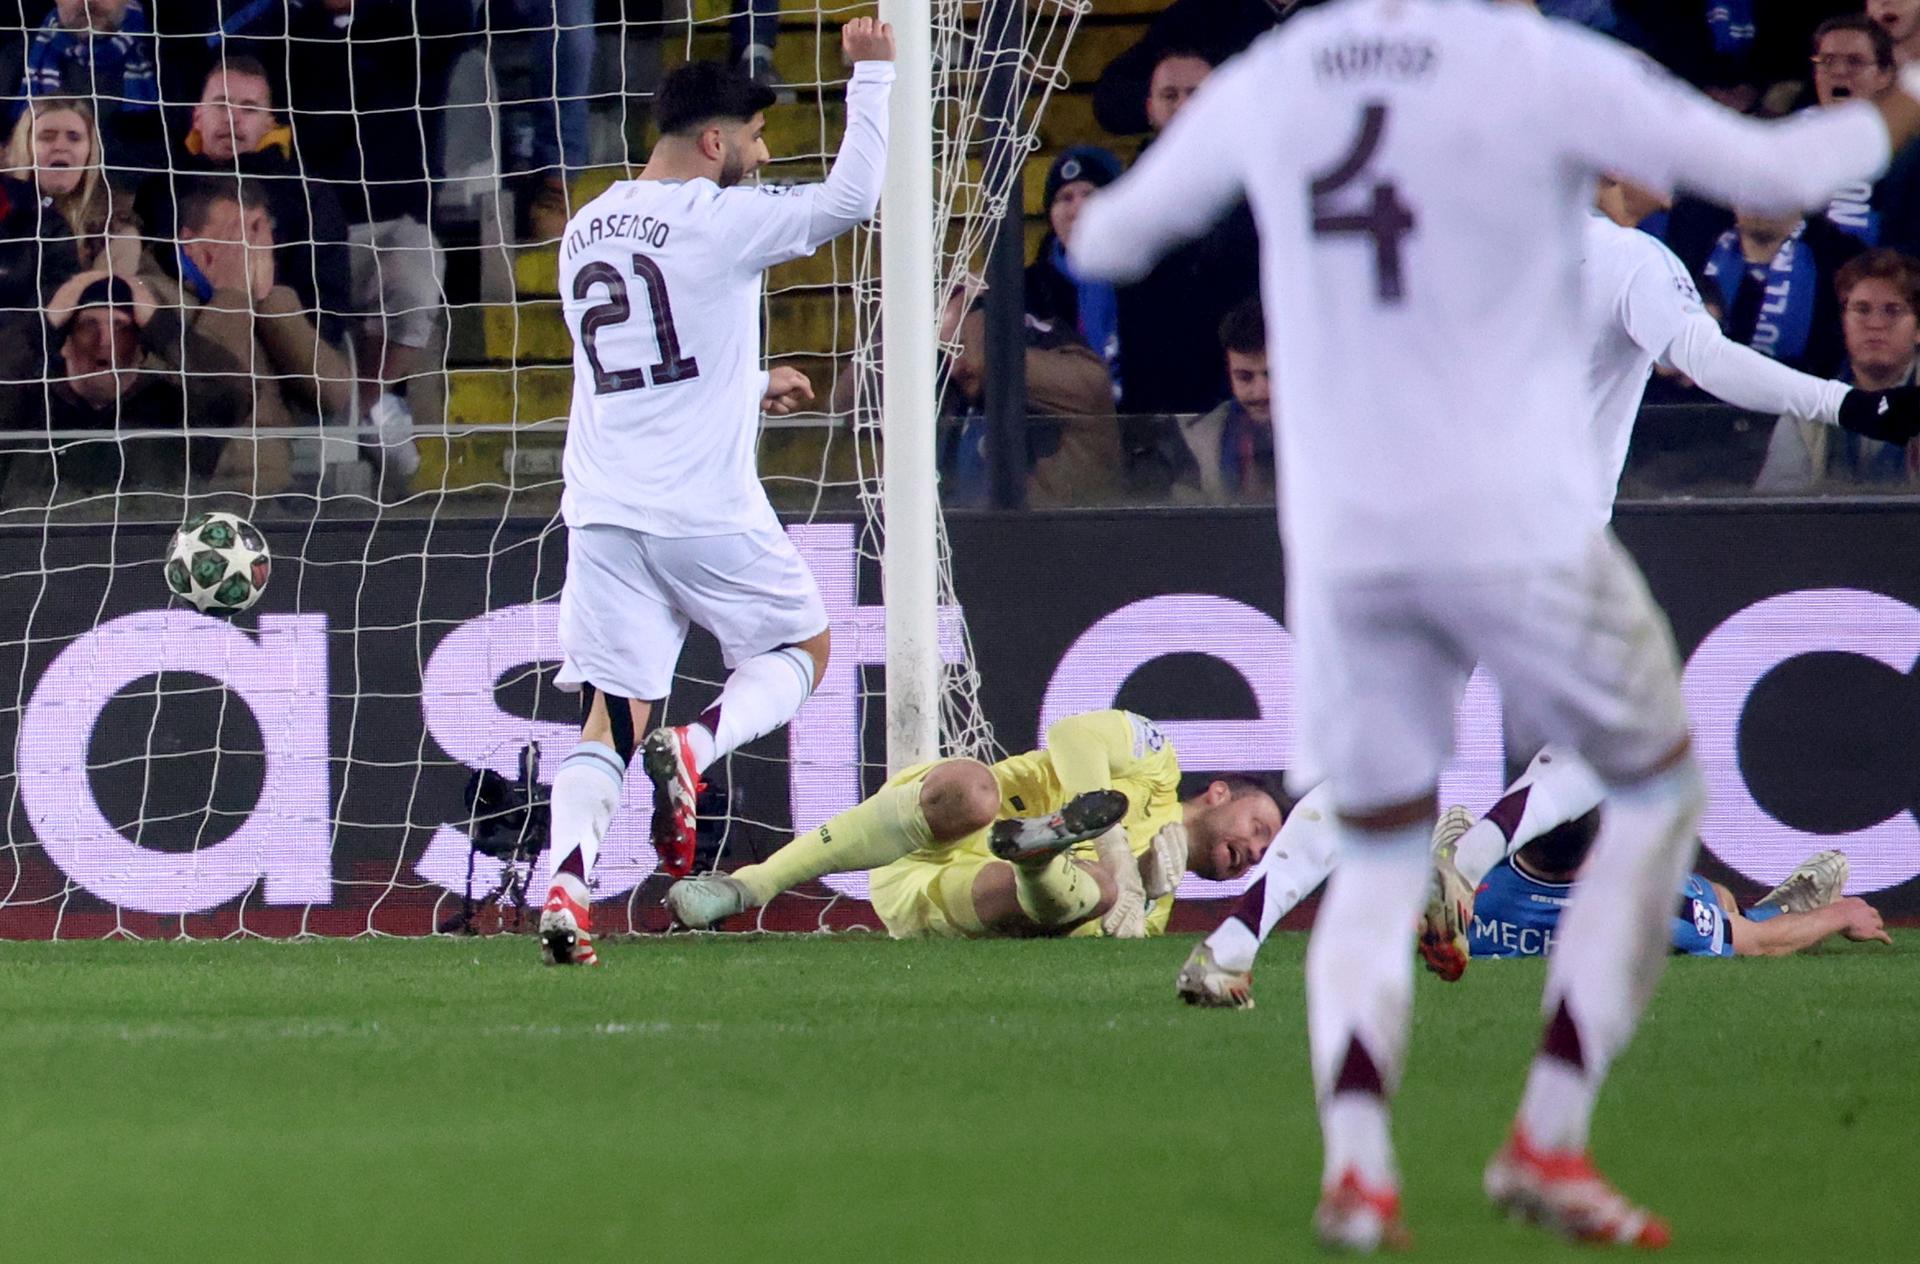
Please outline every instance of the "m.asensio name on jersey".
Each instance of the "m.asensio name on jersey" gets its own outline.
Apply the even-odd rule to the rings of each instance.
[[[658,249],[666,247],[671,231],[671,224],[654,216],[634,213],[599,215],[583,223],[569,234],[564,253],[569,260],[579,251],[604,240],[615,239],[631,239]]]

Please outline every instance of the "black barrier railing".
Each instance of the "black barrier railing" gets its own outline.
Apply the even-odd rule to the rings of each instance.
[[[46,521],[178,521],[192,502],[212,503],[267,520],[549,516],[558,508],[564,422],[536,426],[455,428],[430,441],[445,448],[439,485],[404,488],[346,479],[366,472],[355,445],[305,432],[208,430],[43,436],[0,432],[0,525],[31,527]],[[1032,510],[1067,508],[1273,506],[1274,455],[1270,430],[1229,405],[1209,413],[1179,416],[1035,415],[1023,420],[1018,467],[1000,470],[999,423],[980,410],[941,419],[937,449],[942,500],[953,511],[999,506],[1007,477],[1023,478],[1019,499]],[[1920,493],[1920,460],[1890,445],[1861,441],[1835,428],[1754,415],[1719,405],[1659,404],[1642,410],[1619,486],[1622,501],[1717,500],[1783,496],[1896,498]],[[873,469],[874,436],[845,418],[813,417],[768,426],[761,443],[761,476],[777,509],[791,513],[858,512],[864,503],[861,473]],[[279,495],[256,497],[215,477],[224,444],[290,446],[294,485]]]

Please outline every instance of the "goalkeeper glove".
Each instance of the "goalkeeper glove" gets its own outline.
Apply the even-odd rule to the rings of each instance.
[[[1175,822],[1162,827],[1150,842],[1149,865],[1144,885],[1147,899],[1156,900],[1175,891],[1186,871],[1188,862],[1188,832],[1183,823]]]
[[[1116,885],[1116,898],[1101,923],[1102,930],[1108,937],[1130,939],[1144,938],[1147,932],[1145,899],[1138,868],[1123,827],[1116,825],[1095,841],[1096,856]]]
[[[1920,388],[1904,386],[1884,391],[1850,390],[1841,404],[1838,420],[1840,427],[1869,438],[1902,445],[1920,435]]]
[[[1109,937],[1119,939],[1136,939],[1145,938],[1147,934],[1146,909],[1144,898],[1137,886],[1130,889],[1122,889],[1101,924],[1103,933]]]

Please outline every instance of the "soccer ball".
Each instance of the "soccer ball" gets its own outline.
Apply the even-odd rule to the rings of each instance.
[[[174,594],[184,598],[205,614],[228,615],[249,609],[259,599],[267,583],[271,566],[268,546],[262,533],[248,522],[229,512],[213,512],[196,514],[175,532],[165,563],[166,584]]]

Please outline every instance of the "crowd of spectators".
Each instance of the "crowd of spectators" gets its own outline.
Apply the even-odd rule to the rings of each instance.
[[[554,240],[571,214],[575,181],[593,163],[595,66],[625,58],[608,29],[663,30],[670,6],[654,0],[0,0],[0,125],[7,149],[0,167],[0,508],[31,501],[34,478],[58,473],[57,498],[156,487],[193,494],[217,484],[269,496],[291,482],[285,437],[258,434],[321,421],[357,423],[375,475],[397,490],[419,465],[412,400],[447,336],[446,190],[473,155],[447,153],[452,80],[461,61],[479,65],[487,84],[464,97],[498,107],[494,169],[507,242]],[[233,438],[126,448],[127,464],[110,468],[107,440],[54,439],[57,460],[14,459],[36,445],[7,440],[7,431],[180,428],[231,425]],[[792,101],[774,70],[779,0],[734,0],[733,57]]]
[[[230,421],[236,436],[211,446],[175,439],[117,468],[81,442],[57,471],[62,491],[111,491],[135,475],[191,492],[215,482],[267,496],[292,480],[285,442],[256,433],[334,420],[360,423],[374,470],[402,481],[417,467],[412,396],[446,334],[447,278],[437,212],[448,174],[443,135],[455,62],[471,53],[491,59],[500,125],[497,174],[515,241],[553,238],[569,214],[571,184],[591,162],[590,93],[601,23],[611,15],[657,17],[659,0],[0,0],[0,76],[8,109],[0,184],[0,430],[197,427]],[[1075,277],[1069,251],[1079,206],[1150,145],[1221,62],[1313,0],[1172,0],[1093,85],[1094,134],[1058,152],[1044,182],[1045,229],[1024,278],[1029,494],[1035,504],[1075,504],[1121,496],[1217,504],[1262,500],[1273,478],[1254,222],[1244,203],[1133,285],[1116,287]],[[1908,150],[1879,182],[1844,191],[1821,213],[1785,219],[1687,201],[1653,211],[1641,227],[1662,236],[1690,268],[1730,336],[1809,373],[1865,380],[1894,366],[1862,367],[1864,349],[1906,336],[1879,328],[1912,294],[1913,257],[1920,254],[1920,151]],[[1900,65],[1920,57],[1920,0],[1541,0],[1544,10],[1636,44],[1730,106],[1766,116],[1827,107],[1886,88]],[[989,497],[985,310],[976,293],[947,312],[949,404],[940,452],[949,500],[981,504]],[[1899,484],[1918,463],[1816,443],[1817,435],[1781,426],[1760,482],[1770,488],[1854,481]],[[774,69],[778,0],[735,0],[732,56],[791,100]],[[18,497],[38,470],[0,442],[0,503]]]
[[[301,0],[236,6],[211,0],[20,0],[0,11],[9,134],[0,186],[0,423],[12,431],[232,430],[227,438],[55,439],[50,457],[27,447],[6,457],[0,504],[135,490],[278,492],[290,483],[287,442],[257,433],[321,419],[389,421],[372,456],[404,477],[417,462],[404,396],[445,308],[430,225],[448,67],[478,30],[471,0]]]
[[[1218,65],[1313,0],[1172,0],[1135,43],[1110,60],[1093,91],[1094,121],[1107,135],[1080,137],[1056,157],[1045,184],[1047,228],[1026,275],[1025,311],[1030,330],[1046,330],[1055,354],[1064,354],[1063,333],[1105,363],[1116,414],[1089,409],[1080,430],[1108,427],[1122,463],[1110,480],[1131,496],[1182,503],[1226,504],[1267,500],[1272,478],[1271,413],[1257,289],[1257,238],[1244,203],[1137,283],[1116,289],[1073,276],[1070,237],[1079,204],[1125,169],[1117,153],[1144,151]],[[1728,336],[1799,370],[1869,386],[1910,381],[1920,293],[1920,145],[1901,153],[1881,180],[1844,190],[1822,212],[1784,218],[1682,198],[1676,205],[1648,204],[1641,228],[1665,240],[1688,267]],[[1766,117],[1831,107],[1890,88],[1900,66],[1920,57],[1920,0],[1540,0],[1543,11],[1631,43],[1731,108]],[[1773,427],[1763,472],[1729,444],[1724,468],[1698,468],[1701,485],[1750,482],[1763,491],[1801,491],[1871,483],[1879,490],[1920,485],[1920,457],[1784,421]],[[1706,402],[1689,384],[1668,374],[1650,397],[1663,402]],[[962,501],[978,493],[958,462],[949,469],[950,485]],[[1083,436],[1083,451],[1103,450]],[[1047,416],[1042,433],[1060,428]]]

